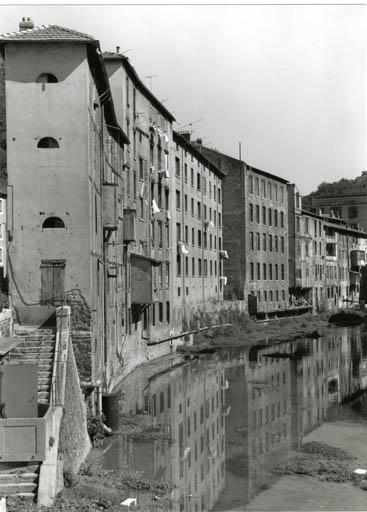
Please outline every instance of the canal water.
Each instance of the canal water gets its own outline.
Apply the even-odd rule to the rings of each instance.
[[[116,390],[118,399],[115,411],[110,419],[119,433],[108,440],[104,456],[104,467],[118,471],[143,471],[146,478],[172,484],[171,509],[179,511],[212,511],[246,510],[253,499],[276,482],[272,468],[292,451],[299,450],[306,436],[327,423],[339,422],[367,424],[367,400],[361,391],[367,387],[367,336],[357,327],[331,329],[326,337],[315,339],[301,339],[296,341],[261,345],[250,348],[222,349],[212,354],[203,355],[193,360],[169,359],[140,368],[128,376]]]

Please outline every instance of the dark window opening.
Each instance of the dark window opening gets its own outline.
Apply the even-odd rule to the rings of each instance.
[[[43,222],[42,227],[43,229],[58,228],[65,228],[65,224],[64,224],[63,220],[57,217],[49,217]]]
[[[54,75],[50,73],[44,73],[40,74],[36,81],[38,83],[57,83],[58,81],[58,80],[55,75]]]
[[[38,148],[59,148],[59,143],[54,138],[50,137],[45,137],[41,139],[40,139],[37,145]]]

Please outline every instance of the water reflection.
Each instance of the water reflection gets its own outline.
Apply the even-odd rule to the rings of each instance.
[[[348,397],[357,395],[354,405],[357,414],[364,397],[358,398],[358,393],[367,383],[367,337],[357,328],[350,330],[345,328],[331,331],[328,337],[231,350],[225,350],[155,372],[146,368],[133,373],[121,385],[120,413],[126,424],[126,413],[133,414],[135,418],[141,418],[151,435],[141,437],[133,434],[120,435],[106,455],[106,466],[121,469],[142,470],[148,478],[172,484],[171,509],[179,511],[198,511],[242,509],[266,486],[272,483],[272,467],[283,459],[289,452],[300,448],[303,436],[326,420],[337,417],[340,403]]]

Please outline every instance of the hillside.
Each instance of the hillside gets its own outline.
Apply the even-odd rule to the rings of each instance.
[[[354,179],[346,179],[344,178],[338,181],[330,183],[323,182],[318,186],[317,190],[302,198],[303,206],[306,207],[311,206],[311,202],[312,198],[319,197],[328,197],[337,196],[356,195],[367,194],[367,172],[363,172],[362,175]]]

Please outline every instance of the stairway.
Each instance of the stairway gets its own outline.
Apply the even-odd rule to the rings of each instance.
[[[12,350],[10,354],[11,362],[18,363],[38,363],[38,403],[48,405],[50,400],[50,391],[54,358],[56,334],[55,329],[45,328],[39,328],[20,326],[15,326],[15,335],[24,338],[24,341]]]
[[[38,463],[2,463],[0,473],[0,496],[13,497],[18,497],[35,501],[37,497],[38,484],[40,464]]]

